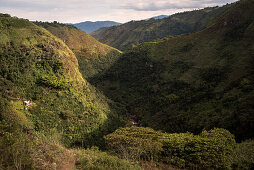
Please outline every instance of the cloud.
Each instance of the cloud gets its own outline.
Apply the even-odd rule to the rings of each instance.
[[[176,0],[159,0],[155,1],[145,0],[139,0],[137,1],[133,1],[122,5],[121,7],[125,9],[131,9],[137,11],[155,11],[171,9],[175,9],[194,8],[202,8],[204,7],[220,5],[233,2],[237,1],[235,0],[180,0],[182,1]]]
[[[76,10],[80,10],[85,9],[94,8],[94,9],[102,7],[102,4],[104,3],[99,3],[100,0],[4,0],[0,0],[0,7],[3,8],[23,9],[28,9],[31,11],[39,11],[48,10],[46,11],[57,9]]]
[[[235,0],[120,0],[122,1],[116,0],[0,0],[0,13],[8,13],[14,16],[25,18],[32,20],[50,21],[69,22],[93,21],[102,20],[112,20],[120,22],[126,22],[132,20],[137,20],[144,19],[159,15],[169,15],[178,12],[201,8],[209,6],[213,6],[220,5],[237,1]]]

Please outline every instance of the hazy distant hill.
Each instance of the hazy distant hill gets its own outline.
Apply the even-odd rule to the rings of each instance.
[[[83,31],[87,32],[85,33],[90,33],[95,31],[101,28],[105,27],[109,27],[117,25],[118,25],[122,24],[117,22],[111,21],[97,21],[95,22],[88,21],[84,22],[74,24],[71,24],[82,30]]]
[[[154,19],[138,21],[133,21],[117,26],[105,28],[102,28],[90,34],[94,37],[99,41],[106,44],[116,48],[120,50],[124,50],[133,44],[136,44],[144,42],[148,42],[153,41],[159,38],[163,38],[169,36],[173,36],[177,35],[190,33],[198,31],[204,28],[215,18],[231,5],[225,5],[227,6],[219,7],[206,8],[204,9],[191,11],[189,12],[178,13],[162,19]]]

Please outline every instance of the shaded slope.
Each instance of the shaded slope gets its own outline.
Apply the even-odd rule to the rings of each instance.
[[[50,23],[36,22],[36,24],[45,28],[49,31],[54,35],[63,40],[68,47],[74,52],[78,59],[79,63],[79,67],[81,72],[85,78],[88,78],[105,70],[109,68],[119,56],[120,52],[120,51],[99,42],[88,34],[78,29],[73,26],[63,24],[55,23]]]
[[[120,103],[126,105],[131,117],[144,126],[148,126],[170,132],[183,132],[190,131],[198,134],[203,128],[210,129],[214,127],[219,127],[227,129],[236,135],[237,139],[240,140],[253,137],[254,123],[254,107],[253,103],[254,95],[254,79],[253,75],[254,71],[254,58],[253,60],[254,48],[253,40],[254,36],[254,20],[252,13],[254,6],[253,1],[243,0],[232,5],[232,7],[224,13],[206,29],[197,33],[179,36],[152,43],[145,43],[132,48],[126,51],[112,68],[104,74],[94,78],[92,82],[99,88],[103,90],[107,96]]]
[[[46,133],[55,130],[59,133],[64,144],[69,145],[78,144],[86,146],[95,144],[93,142],[100,142],[99,140],[91,139],[109,130],[113,125],[109,125],[110,121],[118,117],[114,112],[109,105],[110,101],[105,97],[97,92],[82,76],[78,68],[78,61],[73,52],[60,40],[44,29],[35,25],[27,20],[15,18],[2,14],[0,16],[0,83],[0,95],[1,101],[6,101],[9,109],[5,109],[1,113],[1,119],[12,119],[15,117],[20,117],[23,126],[26,127],[26,122],[30,122],[28,129]],[[31,105],[24,107],[23,101],[32,101]],[[20,116],[14,116],[9,115],[8,110],[15,114]]]
[[[194,11],[175,14],[163,19],[153,20],[132,21],[121,25],[107,28],[103,28],[90,34],[101,42],[121,50],[124,50],[130,46],[130,45],[145,42],[155,41],[156,39],[163,38],[169,36],[173,36],[177,35],[190,33],[198,31],[206,27],[209,22],[215,18],[231,5],[225,5],[227,6],[219,7],[207,8],[200,10],[196,10]]]

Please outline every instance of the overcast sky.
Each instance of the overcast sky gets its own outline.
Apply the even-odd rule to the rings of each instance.
[[[169,15],[178,12],[219,5],[219,6],[237,1],[238,0],[0,0],[0,13],[7,13],[21,18],[25,18],[34,21],[36,20],[41,21],[56,21],[64,23],[75,23],[85,21],[99,21],[110,20],[119,22],[123,23],[132,20],[139,20],[149,18],[155,16],[162,15]]]

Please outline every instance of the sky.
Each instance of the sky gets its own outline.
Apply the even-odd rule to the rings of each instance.
[[[179,12],[187,11],[196,9],[200,9],[206,7],[219,6],[237,1],[238,0],[0,0],[0,13],[7,13],[17,17],[22,18],[28,19],[32,21],[50,21],[48,22],[57,21],[63,23],[76,23],[86,21],[104,21],[109,20],[118,22],[123,23],[133,20],[141,20],[160,15],[170,15]]]

